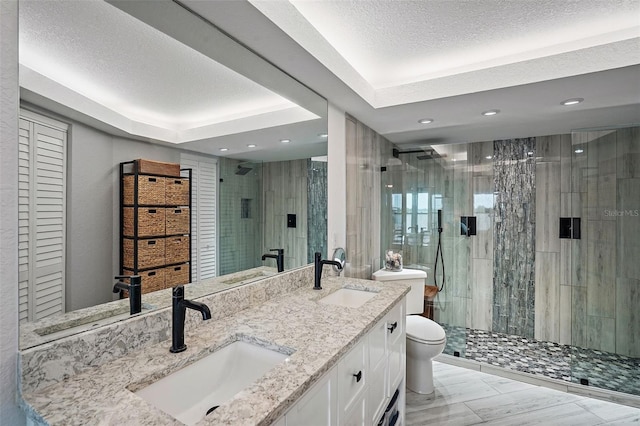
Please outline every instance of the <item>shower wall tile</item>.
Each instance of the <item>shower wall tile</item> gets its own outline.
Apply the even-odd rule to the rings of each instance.
[[[559,281],[560,285],[572,285],[571,279],[572,275],[572,255],[571,251],[572,249],[573,241],[569,239],[562,239],[560,243],[560,262],[559,266],[560,270],[559,275]]]
[[[617,170],[618,178],[640,178],[640,127],[632,127],[618,130],[617,139]]]
[[[616,332],[616,353],[636,358],[640,358],[640,308],[640,280],[636,279],[622,278],[618,278],[616,282],[616,305],[617,309],[616,324],[615,328]]]
[[[308,168],[307,160],[298,160],[263,163],[264,213],[264,239],[261,249],[261,253],[266,253],[273,248],[284,248],[284,269],[290,269],[308,264],[308,221],[307,217],[308,209]],[[296,214],[296,228],[287,227],[287,214]],[[262,262],[268,265],[275,265],[274,260]]]
[[[571,160],[573,151],[572,148],[572,138],[571,134],[564,134],[560,136],[559,144],[560,146],[560,156],[561,174],[560,191],[563,193],[569,193],[572,191],[571,186],[572,177],[571,172]]]
[[[493,285],[494,307],[492,325],[492,330],[531,338],[534,337],[535,241],[536,214],[535,183],[535,158],[526,156],[528,151],[535,151],[535,138],[494,141],[494,181],[496,197],[496,216],[494,230],[494,274]]]
[[[380,228],[381,196],[381,167],[387,163],[382,164],[383,158],[387,158],[387,153],[391,152],[392,146],[390,142],[354,118],[347,115],[346,120],[346,169],[347,213],[346,218],[347,250],[347,258],[350,263],[351,269],[345,273],[351,277],[369,279],[372,272],[380,267],[381,249]]]
[[[328,173],[327,162],[308,159],[307,164],[308,174],[307,207],[308,224],[307,229],[308,240],[307,245],[307,263],[313,263],[313,256],[316,251],[320,251],[325,256],[329,256],[327,245],[327,204],[328,198],[327,187]]]
[[[485,141],[483,142],[476,142],[469,145],[469,153],[468,162],[471,166],[471,170],[474,176],[484,175],[491,176],[493,175],[493,159],[487,159],[487,157],[494,157],[494,152],[493,141]]]
[[[603,220],[615,221],[618,217],[606,213],[609,211],[616,210],[617,190],[617,177],[615,172],[604,175],[600,175],[598,178],[598,209],[597,213],[600,219]]]
[[[535,280],[535,339],[554,342],[559,342],[560,338],[560,295],[559,272],[559,253],[551,253],[538,251],[536,255]]]
[[[569,285],[560,285],[560,300],[559,307],[560,311],[559,332],[560,334],[558,343],[563,344],[571,344],[572,340],[571,330],[572,332],[572,287]],[[562,259],[560,263],[562,264]]]
[[[580,287],[572,286],[572,293],[571,297],[572,303],[572,345],[588,348],[587,337],[587,332],[588,328],[587,323],[587,291],[586,287]]]
[[[558,222],[560,215],[560,184],[561,174],[560,163],[557,161],[549,161],[536,164],[535,173],[535,202],[536,212],[535,237],[536,251],[551,252],[560,252],[560,243],[558,227]]]
[[[494,204],[493,187],[493,176],[475,176],[472,178],[473,186],[473,210],[472,214],[477,217],[477,235],[471,237],[472,245],[472,258],[493,259],[493,216],[494,212],[493,208]]]
[[[618,277],[640,279],[640,239],[640,178],[618,179],[617,194],[617,226],[616,233],[618,240],[617,250],[618,255],[617,264]]]
[[[561,143],[565,135],[550,135],[548,136],[540,136],[536,137],[536,144],[535,151],[533,154],[537,159],[538,162],[560,162],[562,147]]]
[[[467,324],[467,327],[477,329],[490,331],[492,323],[493,297],[493,263],[492,259],[476,259],[472,259],[473,267],[473,283],[469,302],[470,320]]]
[[[588,315],[587,318],[586,347],[609,352],[615,352],[615,319],[611,318],[606,318]]]

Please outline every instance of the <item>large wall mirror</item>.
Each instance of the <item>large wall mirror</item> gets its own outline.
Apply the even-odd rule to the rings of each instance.
[[[327,104],[324,99],[215,28],[205,19],[171,1],[50,1],[20,0],[20,75],[21,99],[20,148],[20,299],[21,349],[73,334],[86,330],[87,320],[95,327],[128,317],[128,306],[113,293],[114,276],[119,273],[119,163],[140,158],[182,164],[198,173],[201,195],[198,220],[198,262],[193,273],[192,296],[229,288],[277,273],[275,260],[261,256],[275,248],[285,248],[285,271],[311,263],[314,250],[326,252]],[[143,308],[154,309],[170,305],[170,298],[144,295]],[[201,285],[213,277],[225,285],[214,287]],[[286,220],[295,214],[295,226]]]

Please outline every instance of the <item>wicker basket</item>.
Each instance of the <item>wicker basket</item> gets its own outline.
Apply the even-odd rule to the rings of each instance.
[[[170,235],[187,234],[190,232],[190,219],[189,208],[167,208],[165,216],[166,218],[166,235]]]
[[[138,205],[165,205],[165,178],[161,177],[140,175],[138,177]],[[134,205],[134,191],[135,175],[128,175],[124,177],[124,205]]]
[[[189,236],[175,236],[173,237],[166,237],[166,264],[175,264],[179,263],[188,262],[190,258],[189,253]]]
[[[137,273],[141,276],[142,295],[148,293],[166,288],[165,279],[166,281],[166,273],[165,268],[156,269]],[[128,275],[133,275],[133,271],[124,269],[124,273]],[[126,297],[128,292],[124,292]]]
[[[188,178],[174,179],[176,178],[166,178],[165,183],[165,201],[166,205],[184,206],[188,206],[189,204],[190,183]]]
[[[163,162],[143,159],[136,160],[138,168],[138,173],[159,175],[180,177],[180,164]]]
[[[165,238],[160,238],[158,239],[152,239],[138,240],[138,262],[137,269],[145,269],[163,265],[170,262],[165,261]],[[123,242],[123,264],[125,268],[134,269],[134,243],[132,239],[125,238]]]
[[[189,275],[189,266],[190,265],[186,264],[163,268],[165,269],[165,284],[167,288],[187,284],[191,282]]]
[[[161,236],[165,236],[166,216],[166,209],[162,208],[138,208],[138,237]],[[134,223],[134,207],[124,207],[123,212],[123,232],[125,236],[133,237],[135,228]]]

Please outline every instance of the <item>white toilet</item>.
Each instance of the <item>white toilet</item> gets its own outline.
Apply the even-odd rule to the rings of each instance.
[[[442,327],[434,321],[419,315],[409,315],[422,313],[424,305],[424,288],[427,276],[426,271],[407,269],[397,272],[382,269],[373,273],[373,280],[385,282],[402,281],[412,286],[411,291],[407,294],[406,305],[407,316],[406,321],[407,388],[421,394],[429,394],[434,391],[432,363],[432,359],[443,352],[446,342],[446,335]]]

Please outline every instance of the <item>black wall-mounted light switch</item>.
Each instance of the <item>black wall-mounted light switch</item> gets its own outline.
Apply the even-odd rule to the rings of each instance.
[[[287,214],[287,227],[290,228],[296,228],[296,214]]]

